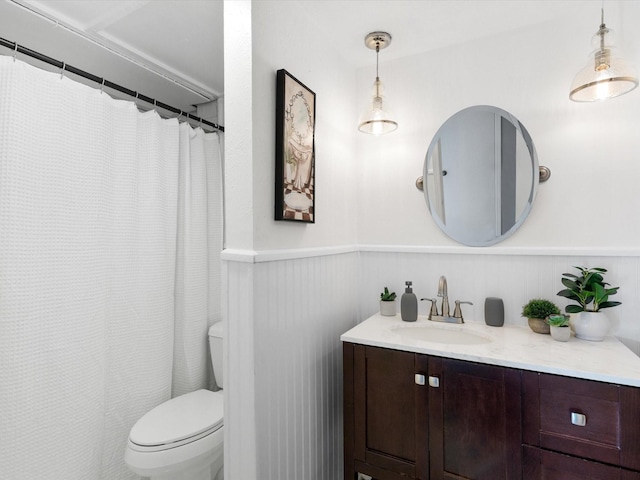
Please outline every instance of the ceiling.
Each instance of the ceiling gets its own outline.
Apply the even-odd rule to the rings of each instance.
[[[0,0],[0,37],[32,49],[186,111],[192,110],[195,105],[223,96],[223,0]],[[331,48],[356,67],[371,65],[376,60],[364,46],[364,36],[370,31],[383,30],[392,33],[393,43],[384,53],[383,61],[462,43],[562,17],[583,13],[588,6],[596,31],[601,0],[296,0],[278,0],[296,7],[318,31],[330,30],[326,36]],[[9,50],[0,47],[0,54],[12,54]]]
[[[205,103],[223,95],[223,0],[0,0],[0,37],[26,47],[140,93],[185,111],[193,111],[193,105]],[[42,62],[35,62],[39,66],[46,68]],[[5,48],[2,54],[12,54]],[[27,60],[26,56],[18,57]]]
[[[364,38],[368,32],[380,30],[388,32],[392,35],[391,46],[380,55],[381,61],[404,57],[484,38],[565,17],[569,18],[585,14],[593,16],[593,33],[598,29],[601,0],[368,0],[303,0],[298,2],[309,14],[309,19],[326,29],[327,24],[331,26],[329,38],[332,43],[353,64],[358,67],[375,64],[375,56],[370,54],[364,45]]]

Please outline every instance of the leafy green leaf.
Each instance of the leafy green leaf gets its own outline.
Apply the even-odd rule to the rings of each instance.
[[[600,309],[613,307],[616,306],[621,305],[621,302],[617,301],[608,301],[601,303],[599,306]]]
[[[577,305],[567,305],[565,308],[566,313],[578,313],[584,311],[584,310],[581,306]]]
[[[568,289],[565,289],[560,291],[556,294],[559,296],[565,297],[572,300],[579,301],[580,301],[580,299],[573,291]]]
[[[562,280],[562,284],[568,288],[568,289],[575,290],[579,290],[579,288],[578,284],[574,281],[564,278]]]
[[[578,279],[579,277],[573,274],[569,273],[564,273],[561,275],[575,279]]]

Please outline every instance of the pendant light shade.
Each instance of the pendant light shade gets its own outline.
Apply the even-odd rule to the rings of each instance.
[[[359,121],[359,130],[364,133],[378,135],[391,132],[397,129],[398,125],[396,121],[392,119],[392,116],[389,111],[388,103],[384,95],[384,86],[377,76],[372,88],[371,100],[362,114]]]
[[[371,98],[359,119],[358,128],[361,132],[370,134],[379,135],[391,132],[397,129],[398,125],[389,110],[389,106],[384,94],[384,87],[378,75],[378,60],[379,50],[387,47],[391,41],[391,35],[385,32],[372,32],[365,37],[365,44],[368,48],[376,50],[376,78],[374,82],[371,94]]]
[[[622,56],[618,50],[613,44],[613,33],[611,29],[607,28],[604,22],[604,13],[602,9],[600,28],[593,37],[592,42],[595,49],[590,55],[587,65],[576,75],[571,86],[570,99],[577,102],[590,102],[604,100],[622,95],[631,91],[639,85],[638,76],[635,70]]]

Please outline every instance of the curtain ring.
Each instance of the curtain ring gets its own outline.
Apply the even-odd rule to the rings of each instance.
[[[180,119],[183,113],[183,112],[181,109],[177,118],[177,121],[180,122]]]
[[[64,62],[63,61],[63,65],[61,69],[61,74],[60,78],[62,79],[64,76],[65,71],[66,67],[66,63]]]
[[[138,106],[139,91],[138,93],[136,90],[135,94],[134,104],[135,104],[137,108]]]
[[[101,89],[100,93],[102,94],[104,90],[105,80],[103,77],[101,85]]]
[[[157,112],[156,108],[157,106],[157,100],[155,99],[153,100],[154,110],[153,108],[154,112],[158,113]]]
[[[18,45],[16,41],[14,44],[14,49],[13,60],[15,64],[17,54],[18,52]]]

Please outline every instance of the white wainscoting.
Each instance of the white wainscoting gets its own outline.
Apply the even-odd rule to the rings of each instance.
[[[272,261],[227,261],[228,274],[234,286],[229,285],[229,322],[239,321],[242,325],[233,332],[235,339],[228,349],[240,349],[247,354],[242,355],[229,351],[230,361],[244,365],[233,370],[238,374],[253,377],[253,386],[247,385],[247,378],[229,378],[226,383],[233,401],[243,401],[233,393],[234,386],[243,390],[240,396],[253,396],[255,412],[255,467],[258,476],[251,476],[250,468],[239,463],[252,462],[252,458],[245,456],[240,439],[250,442],[252,426],[247,424],[240,411],[235,409],[225,424],[232,438],[227,457],[230,470],[237,473],[229,478],[272,480],[296,479],[321,480],[342,480],[342,347],[339,336],[358,322],[358,252],[351,252]],[[253,353],[247,352],[249,344],[241,345],[244,334],[253,343]],[[234,289],[253,290],[252,299],[244,294],[233,294]],[[252,310],[252,321],[245,321],[248,310]],[[241,330],[252,329],[250,333]]]
[[[637,313],[640,306],[640,255],[622,256],[618,253],[595,256],[583,252],[555,254],[501,252],[497,254],[460,252],[393,251],[393,247],[314,250],[306,258],[298,253],[277,252],[261,255],[254,252],[233,252],[223,256],[226,286],[225,309],[230,339],[225,354],[230,367],[226,376],[227,401],[225,413],[226,445],[225,472],[231,478],[270,480],[342,480],[342,368],[340,335],[378,310],[379,293],[386,285],[402,295],[405,280],[411,280],[417,297],[436,297],[439,275],[447,276],[450,303],[457,299],[473,301],[474,306],[464,305],[467,321],[483,321],[483,303],[487,296],[502,297],[505,303],[506,323],[526,325],[526,320],[520,316],[522,305],[534,297],[549,298],[563,308],[565,300],[555,295],[562,287],[560,277],[574,265],[607,267],[609,282],[622,288],[616,298],[624,304],[608,311],[616,333],[636,354],[640,355],[640,319]],[[427,301],[419,305],[419,314],[428,314]]]
[[[436,298],[439,277],[444,274],[447,278],[449,299],[452,309],[454,300],[472,300],[473,305],[463,305],[464,318],[470,321],[484,321],[484,298],[489,297],[501,297],[505,306],[505,324],[526,325],[526,319],[521,317],[522,306],[533,298],[545,298],[555,302],[562,310],[567,303],[565,299],[556,295],[563,287],[561,280],[563,272],[576,272],[573,266],[601,267],[609,270],[604,279],[614,286],[620,286],[619,293],[611,299],[621,301],[623,305],[605,310],[613,325],[613,333],[638,355],[640,354],[640,257],[634,256],[532,255],[502,255],[458,253],[397,253],[386,251],[360,251],[360,321],[377,312],[379,292],[386,285],[400,296],[404,290],[404,281],[413,281],[413,290],[419,298]],[[430,302],[419,302],[419,314],[428,315]]]

